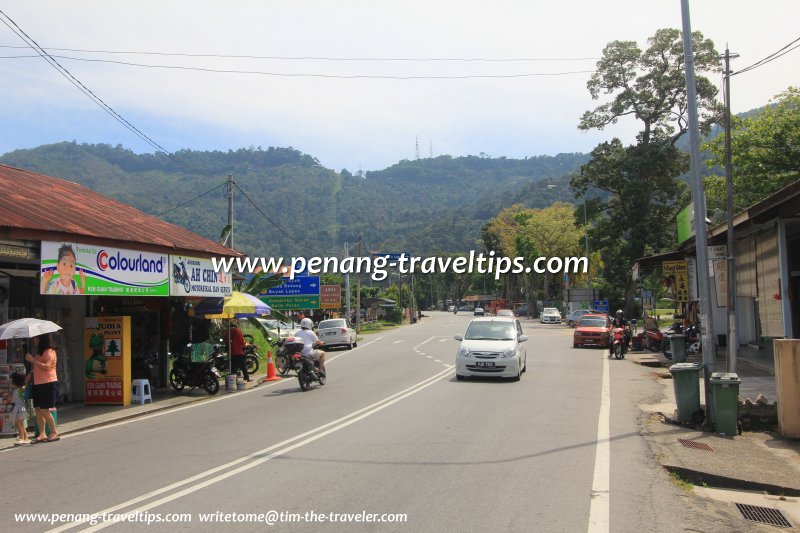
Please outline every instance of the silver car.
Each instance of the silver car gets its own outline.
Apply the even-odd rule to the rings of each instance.
[[[321,321],[318,326],[316,332],[319,339],[324,342],[326,347],[335,346],[345,346],[350,349],[357,345],[357,336],[356,332],[344,318],[336,318]]]
[[[528,337],[523,334],[520,322],[513,317],[477,317],[471,321],[464,335],[455,335],[455,340],[462,341],[456,357],[456,378],[462,380],[469,376],[492,377],[509,377],[517,381],[526,369],[526,351],[524,343]]]

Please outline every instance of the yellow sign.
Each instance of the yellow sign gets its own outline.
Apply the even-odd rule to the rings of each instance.
[[[683,260],[677,261],[666,261],[662,263],[662,271],[665,278],[664,283],[667,288],[667,294],[674,298],[678,302],[690,302],[687,261]]]
[[[84,332],[84,400],[86,404],[103,404],[128,405],[131,401],[131,341],[130,316],[120,316],[118,317],[100,317],[86,318]]]

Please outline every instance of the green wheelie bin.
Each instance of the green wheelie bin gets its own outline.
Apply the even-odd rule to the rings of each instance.
[[[716,433],[729,436],[734,436],[738,434],[738,406],[739,386],[741,381],[736,373],[715,372],[711,375],[710,382],[712,389],[712,395],[715,415],[716,417]]]
[[[703,367],[698,363],[683,363],[672,364],[669,369],[672,376],[679,421],[683,423],[700,423],[703,419],[703,413],[700,408],[700,396],[699,377]]]

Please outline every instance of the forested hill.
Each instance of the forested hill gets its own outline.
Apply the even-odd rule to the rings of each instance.
[[[174,208],[222,184],[230,173],[240,189],[234,192],[234,246],[253,255],[327,255],[341,252],[344,242],[356,242],[360,233],[371,250],[412,251],[418,254],[467,251],[477,246],[481,226],[503,208],[519,201],[538,208],[547,205],[558,196],[539,181],[566,183],[567,177],[589,159],[586,154],[563,154],[522,159],[447,156],[400,162],[384,170],[369,172],[363,177],[323,168],[314,157],[290,148],[251,148],[225,152],[183,150],[174,154],[180,163],[163,154],[136,154],[121,146],[80,144],[67,142],[10,152],[0,157],[0,163],[73,181],[157,216],[217,241],[226,221],[225,187],[220,187],[180,208]]]

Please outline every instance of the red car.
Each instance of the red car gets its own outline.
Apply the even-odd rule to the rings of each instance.
[[[609,343],[609,335],[611,319],[606,314],[587,314],[580,318],[573,335],[573,348],[590,345],[608,347]]]

